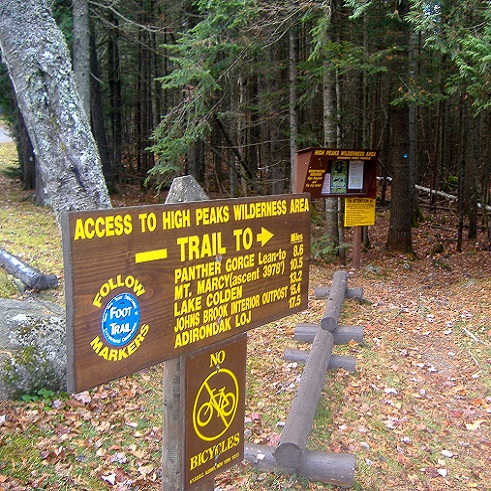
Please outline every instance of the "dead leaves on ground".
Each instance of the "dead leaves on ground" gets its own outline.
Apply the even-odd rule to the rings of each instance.
[[[105,489],[109,487],[114,490],[143,489],[158,489],[161,475],[160,467],[161,451],[161,419],[160,408],[150,408],[144,392],[140,375],[122,379],[106,386],[102,386],[91,392],[84,392],[67,398],[25,403],[0,403],[0,427],[2,434],[0,441],[0,456],[3,447],[12,449],[18,439],[19,449],[12,461],[0,460],[0,489],[20,490],[24,489],[59,489],[60,478],[70,489]],[[30,471],[21,483],[8,475],[22,475],[18,467],[27,467]]]

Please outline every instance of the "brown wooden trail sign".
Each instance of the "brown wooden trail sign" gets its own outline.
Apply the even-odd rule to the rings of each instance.
[[[307,303],[310,207],[308,194],[300,194],[188,203],[184,204],[132,207],[69,213],[62,224],[67,306],[67,383],[69,392],[78,392],[158,363],[207,346],[306,308]]]

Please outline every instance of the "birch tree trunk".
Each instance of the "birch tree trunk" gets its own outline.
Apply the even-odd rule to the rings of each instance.
[[[298,130],[297,91],[297,79],[298,47],[297,30],[293,25],[289,32],[289,112],[290,134],[290,163],[291,167],[290,172],[290,191],[296,188],[296,176],[294,164],[298,148],[297,144],[298,138]]]
[[[68,50],[63,35],[51,15],[46,0],[3,0],[0,4],[0,47],[3,60],[6,64],[40,169],[46,198],[53,209],[59,224],[61,215],[64,211],[97,208],[107,208],[111,206],[96,145],[91,132],[88,118],[84,111],[74,82]]]
[[[73,0],[73,5],[72,9],[73,13],[73,70],[79,94],[82,104],[87,116],[90,118],[90,42],[89,11],[88,0]]]
[[[335,72],[329,61],[323,60],[323,118],[324,146],[331,148],[336,148],[338,144],[337,111],[337,102]],[[338,198],[325,198],[326,235],[327,243],[332,247],[333,251],[337,250],[339,243],[338,214]],[[334,0],[330,0],[326,5],[326,16],[329,17],[329,30],[325,31],[323,40],[324,44],[323,49],[335,40],[333,21],[333,10],[336,8]]]

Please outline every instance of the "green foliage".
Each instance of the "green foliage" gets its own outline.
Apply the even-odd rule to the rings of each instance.
[[[326,235],[322,235],[318,237],[312,237],[311,242],[311,258],[315,261],[323,263],[332,263],[336,261],[339,255],[340,250],[349,248],[351,244],[342,243],[338,245],[333,245]]]
[[[488,2],[477,0],[430,6],[423,0],[416,0],[410,18],[414,28],[425,35],[425,48],[434,52],[438,52],[449,61],[446,89],[447,94],[460,94],[464,93],[469,96],[476,113],[491,107],[490,93],[491,59],[491,14]]]
[[[210,129],[210,119],[218,112],[221,95],[232,74],[237,68],[238,61],[244,62],[253,43],[245,35],[247,23],[255,16],[255,3],[251,0],[200,0],[195,3],[201,20],[193,27],[182,33],[175,44],[165,46],[175,67],[168,75],[160,79],[165,90],[180,89],[184,94],[183,100],[166,115],[152,137],[156,142],[151,148],[157,155],[158,161],[151,173],[165,174],[176,169],[180,158],[187,153],[191,145],[209,133]]]
[[[34,402],[41,401],[45,404],[49,404],[58,394],[51,390],[43,388],[38,390],[33,394],[26,394],[22,395],[20,399],[25,402]],[[65,393],[65,398],[67,395]]]
[[[13,282],[9,280],[9,277],[5,274],[3,270],[0,270],[0,298],[8,298],[16,294],[18,291],[15,287]]]
[[[21,180],[22,176],[22,170],[19,162],[15,160],[15,165],[8,165],[2,168],[0,168],[0,173],[4,175],[6,177],[10,179],[16,179]]]
[[[456,192],[458,187],[458,176],[448,175],[445,180],[444,178],[442,181],[442,191],[447,192]]]
[[[1,113],[0,115],[3,121],[11,128],[15,120],[15,98],[11,83],[8,74],[6,66],[2,63],[1,54],[0,52],[0,107]]]
[[[54,0],[52,4],[52,13],[55,20],[57,24],[63,32],[66,40],[69,46],[71,46],[73,41],[73,23],[72,2],[67,0]]]
[[[41,352],[34,346],[24,346],[13,353],[11,357],[5,361],[0,371],[2,379],[9,388],[20,387],[17,390],[12,392],[10,396],[15,399],[22,396],[22,383],[28,383],[30,387],[35,388],[34,392],[38,392],[46,389],[51,384],[56,385],[60,384],[59,378],[55,372],[45,354]]]

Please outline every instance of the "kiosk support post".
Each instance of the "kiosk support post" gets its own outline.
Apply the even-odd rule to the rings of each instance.
[[[360,269],[361,255],[362,228],[361,226],[355,226],[353,232],[353,240],[352,263],[352,268],[356,270]]]

